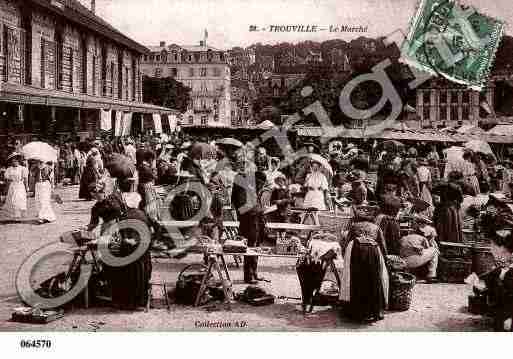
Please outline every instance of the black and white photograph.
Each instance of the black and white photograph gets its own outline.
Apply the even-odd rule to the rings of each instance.
[[[17,333],[18,350],[51,350],[51,333],[168,332],[214,333],[229,332],[365,332],[513,332],[513,29],[513,3],[503,0],[0,0],[0,303],[0,332]]]

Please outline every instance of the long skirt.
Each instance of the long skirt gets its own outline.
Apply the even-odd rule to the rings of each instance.
[[[355,320],[365,320],[371,318],[377,318],[385,309],[388,304],[389,286],[389,281],[384,259],[378,246],[376,245],[362,244],[356,240],[350,242],[345,255],[344,266],[340,299],[347,303],[347,315]]]
[[[133,310],[137,308],[146,306],[149,296],[150,284],[152,269],[151,257],[148,250],[142,257],[126,266],[120,267],[115,267],[105,266],[105,270],[112,289],[112,303],[118,306],[122,309]]]
[[[41,182],[36,183],[35,190],[35,198],[39,209],[38,212],[38,219],[47,221],[52,222],[56,221],[56,216],[53,210],[51,203],[51,198],[52,190],[51,185],[49,181]]]
[[[323,191],[315,190],[309,190],[306,194],[303,204],[304,209],[305,208],[315,208],[319,210],[326,210],[326,204]]]
[[[385,216],[379,224],[380,229],[382,230],[383,234],[386,244],[388,254],[399,255],[401,234],[400,225],[398,221],[394,218],[390,216]]]
[[[6,200],[4,207],[10,217],[15,218],[21,217],[22,211],[27,211],[27,194],[25,186],[23,182],[11,182],[8,189]]]
[[[434,218],[434,220],[439,242],[463,242],[462,220],[460,212],[453,204],[449,206],[442,206],[437,209]]]

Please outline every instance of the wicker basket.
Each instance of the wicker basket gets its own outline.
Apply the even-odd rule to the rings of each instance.
[[[439,261],[439,265],[438,274],[439,278],[442,282],[451,283],[464,283],[465,278],[466,278],[471,274],[472,270],[472,261],[463,259],[455,258],[448,259],[440,256]]]
[[[411,304],[413,293],[413,289],[415,285],[415,276],[411,274],[402,272],[396,272],[391,275],[390,280],[389,310],[396,311],[404,311],[409,310]]]

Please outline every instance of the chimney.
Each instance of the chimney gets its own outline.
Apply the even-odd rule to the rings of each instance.
[[[95,14],[96,6],[96,2],[95,0],[91,0],[91,11],[94,15]]]
[[[166,46],[166,42],[164,41],[160,41],[160,47],[165,47]]]

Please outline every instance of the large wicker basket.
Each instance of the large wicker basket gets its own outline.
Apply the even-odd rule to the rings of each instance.
[[[400,272],[396,272],[391,274],[390,281],[389,306],[389,310],[396,311],[404,311],[409,310],[411,303],[416,279],[414,275],[408,273]]]

